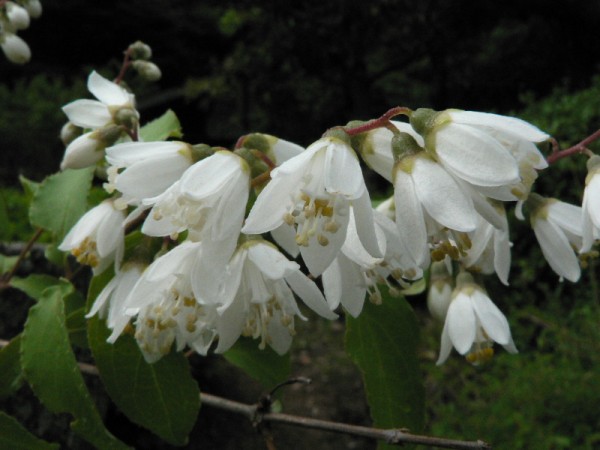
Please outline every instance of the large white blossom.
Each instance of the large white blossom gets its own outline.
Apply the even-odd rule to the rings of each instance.
[[[331,312],[324,297],[314,282],[301,272],[298,264],[287,259],[275,246],[261,239],[246,241],[235,252],[229,264],[218,300],[220,317],[218,324],[219,341],[215,352],[223,352],[230,348],[241,335],[260,338],[259,348],[264,348],[268,343],[278,354],[283,354],[289,349],[294,333],[294,316],[304,318],[299,309],[294,298],[294,293],[311,309],[325,318],[334,319],[338,316]]]
[[[442,332],[440,353],[437,364],[442,364],[448,357],[453,347],[461,354],[466,356],[468,361],[475,364],[486,361],[493,355],[493,342],[500,344],[510,353],[516,353],[517,351],[512,338],[508,322],[504,315],[490,299],[483,289],[472,281],[472,277],[467,272],[459,275],[457,285],[452,294],[452,299],[447,311],[444,327]]]
[[[381,256],[374,230],[370,197],[366,188],[358,159],[352,148],[340,139],[333,137],[325,137],[315,142],[303,152],[285,162],[271,172],[271,180],[259,195],[241,231],[248,234],[260,234],[274,230],[285,224],[296,229],[296,240],[303,258],[310,272],[316,276],[320,275],[335,258],[344,242],[349,218],[349,206],[353,205],[360,240],[367,251],[375,257]]]

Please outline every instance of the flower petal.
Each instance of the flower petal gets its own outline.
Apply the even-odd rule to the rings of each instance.
[[[84,128],[90,128],[95,129],[100,128],[112,122],[112,116],[106,105],[99,101],[84,99],[78,99],[62,107],[63,111],[74,125]]]
[[[420,266],[425,262],[429,253],[427,242],[427,238],[425,221],[421,205],[417,197],[412,179],[410,176],[401,170],[396,171],[394,186],[394,195],[396,219],[396,223],[400,239],[406,247],[412,259]]]
[[[507,345],[511,340],[511,335],[509,325],[505,316],[489,298],[481,291],[476,289],[471,296],[473,307],[477,316],[480,321],[483,328],[489,337],[496,342],[502,345]]]
[[[356,154],[349,146],[342,142],[332,138],[328,146],[325,161],[325,190],[331,194],[340,194],[351,200],[361,197],[366,189],[361,168]]]
[[[297,270],[288,274],[285,278],[285,280],[293,291],[298,295],[307,306],[321,316],[334,321],[338,316],[330,310],[328,304],[323,295],[315,283],[311,280],[299,270]]]
[[[87,88],[98,100],[107,105],[123,105],[129,102],[132,96],[124,89],[115,83],[108,80],[97,73],[98,72],[93,71],[88,78]]]
[[[549,135],[527,122],[518,118],[488,113],[469,111],[448,111],[453,123],[457,123],[469,125],[487,127],[505,132],[520,139],[533,142],[540,142],[548,139]]]
[[[544,219],[534,219],[533,224],[533,229],[544,256],[551,267],[558,275],[574,282],[579,280],[581,272],[579,263],[574,251],[564,233],[554,224]]]
[[[446,320],[449,336],[454,346],[460,354],[465,354],[470,350],[475,339],[477,326],[476,325],[476,318],[471,299],[463,293],[459,293],[453,300],[450,305],[447,313]]]

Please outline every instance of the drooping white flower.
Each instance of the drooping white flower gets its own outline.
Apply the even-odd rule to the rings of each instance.
[[[8,60],[16,64],[26,64],[31,58],[31,50],[25,41],[14,33],[5,32],[0,34],[0,46]]]
[[[448,357],[453,347],[461,354],[466,356],[467,360],[474,364],[486,361],[493,355],[493,342],[500,344],[510,353],[516,353],[517,351],[512,338],[508,322],[505,316],[494,304],[482,288],[473,282],[472,277],[466,273],[458,275],[457,285],[452,294],[452,300],[447,311],[444,327],[442,332],[440,353],[437,364],[442,364]]]
[[[91,266],[95,274],[101,273],[122,251],[124,243],[124,231],[122,226],[125,218],[124,213],[114,207],[113,201],[109,199],[104,201],[84,214],[68,233],[58,248],[63,251],[70,251],[80,263]]]
[[[62,107],[64,112],[72,123],[83,128],[96,129],[103,127],[109,124],[113,124],[130,126],[139,119],[139,114],[135,109],[135,102],[134,95],[129,93],[122,87],[117,84],[106,79],[94,71],[88,77],[87,88],[98,100],[78,99]]]
[[[537,152],[531,147],[533,143],[546,140],[549,136],[526,122],[519,119],[493,114],[465,111],[450,110],[439,112],[420,108],[411,115],[411,124],[425,139],[425,148],[434,154],[444,166],[456,176],[474,185],[484,188],[510,186],[520,182],[519,158]],[[541,168],[544,164],[543,158],[534,165]]]
[[[585,253],[590,251],[595,240],[600,232],[600,156],[594,155],[587,161],[588,173],[586,179],[586,185],[584,191],[582,205],[582,236],[583,240],[582,244],[581,253]]]
[[[531,194],[526,204],[531,208],[530,221],[534,232],[545,258],[555,272],[562,278],[575,282],[580,278],[581,270],[575,249],[580,249],[582,244],[582,208],[550,198],[543,198],[536,194]]]
[[[154,205],[143,225],[142,232],[151,236],[165,236],[174,235],[188,229],[197,240],[206,237],[213,241],[219,241],[231,237],[237,239],[243,219],[250,188],[250,170],[245,160],[231,152],[223,150],[190,166],[174,184],[155,199],[146,199],[142,203]]]
[[[289,260],[273,245],[261,239],[246,241],[237,249],[232,258],[218,299],[220,318],[218,322],[218,331],[219,339],[216,352],[223,352],[229,349],[241,335],[260,338],[259,348],[264,348],[268,343],[279,355],[288,351],[294,332],[294,316],[304,319],[294,299],[294,293],[311,309],[325,318],[334,319],[338,316],[331,312],[324,297],[314,282],[302,273],[298,264]]]
[[[210,283],[212,274],[208,275],[203,270],[198,270],[199,259],[211,258],[210,252],[205,252],[204,243],[185,241],[157,259],[146,269],[123,302],[121,317],[116,320],[118,324],[109,338],[109,342],[116,340],[130,319],[135,318],[135,337],[147,362],[155,362],[169,352],[175,341],[178,352],[187,346],[201,354],[206,354],[216,335],[216,326],[218,317],[216,304],[198,297],[193,291],[194,277],[202,277],[201,282]],[[225,270],[225,266],[215,269],[221,273]]]
[[[395,279],[398,284],[408,286],[403,280],[414,280],[422,277],[422,271],[410,258],[398,235],[395,224],[381,212],[373,211],[379,247],[385,255],[379,258],[372,257],[363,247],[357,234],[353,211],[351,207],[350,214],[350,220],[345,241],[340,252],[329,267],[322,273],[322,279],[325,296],[332,311],[341,304],[353,317],[358,317],[362,310],[367,292],[371,302],[378,304],[383,300],[377,284],[385,284],[390,288],[390,292],[398,292],[398,288],[392,285],[388,280],[390,276]]]
[[[303,152],[287,161],[271,172],[271,180],[259,195],[247,219],[242,231],[247,234],[260,234],[274,230],[285,224],[296,229],[296,241],[300,247],[301,254],[310,272],[316,276],[322,273],[337,255],[344,241],[349,218],[348,214],[349,206],[353,204],[360,240],[369,253],[376,257],[381,255],[375,234],[369,194],[366,188],[358,159],[351,147],[340,139],[333,137],[324,137],[311,145]]]
[[[66,149],[60,166],[61,170],[70,169],[79,169],[91,166],[104,158],[104,150],[108,142],[113,142],[121,136],[121,131],[119,127],[114,125],[108,125],[108,126],[82,134],[69,143]]]
[[[187,143],[175,141],[163,141],[159,142],[128,142],[115,145],[106,149],[106,159],[111,166],[108,170],[109,179],[105,187],[109,192],[116,190],[123,194],[119,201],[125,204],[137,205],[143,200],[155,199],[173,185],[194,162],[191,146]]]
[[[404,154],[398,155],[394,171],[394,187],[395,219],[399,234],[413,260],[420,266],[425,265],[429,259],[428,235],[442,228],[460,232],[469,232],[474,230],[477,224],[477,218],[472,200],[446,170],[419,147],[410,136],[402,136],[407,148],[402,149]]]

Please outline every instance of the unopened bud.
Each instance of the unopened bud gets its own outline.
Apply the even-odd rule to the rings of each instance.
[[[157,81],[161,78],[162,74],[158,66],[152,62],[140,60],[137,60],[132,63],[133,68],[139,73],[140,77],[141,76],[148,81]]]
[[[23,5],[29,14],[30,17],[36,19],[34,18],[39,18],[42,14],[42,6],[40,1],[38,0],[27,0]]]
[[[82,128],[75,125],[69,121],[65,123],[61,129],[60,138],[64,145],[67,146],[75,139],[82,134],[83,130]]]
[[[89,132],[78,137],[71,142],[67,147],[62,161],[60,166],[61,170],[70,169],[79,169],[91,166],[103,158],[104,154],[103,149],[105,148],[99,140],[94,135],[95,132]]]
[[[151,47],[141,41],[137,41],[129,46],[128,51],[130,55],[133,60],[147,60],[151,59],[152,55]]]
[[[8,2],[5,4],[6,12],[6,16],[11,26],[16,30],[22,30],[28,28],[30,23],[30,18],[28,13],[26,9],[19,5],[13,2]]]
[[[15,34],[7,33],[0,37],[0,45],[8,60],[16,64],[25,64],[31,59],[31,52],[26,42]]]

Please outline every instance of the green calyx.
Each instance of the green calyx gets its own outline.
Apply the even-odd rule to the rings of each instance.
[[[395,163],[398,163],[402,160],[410,156],[413,156],[418,154],[424,150],[410,134],[401,132],[393,136],[391,142],[392,153],[393,153]]]
[[[255,149],[267,154],[269,153],[271,149],[272,143],[269,138],[270,136],[260,133],[253,133],[245,136],[241,139],[241,147],[244,147],[248,149]]]
[[[531,193],[528,197],[524,204],[525,209],[528,211],[532,222],[538,218],[544,218],[547,213],[546,206],[552,202],[557,200],[547,198],[535,193]]]
[[[323,137],[337,139],[343,142],[352,148],[352,140],[350,135],[345,131],[343,127],[335,127],[326,131],[323,135]]]
[[[422,136],[427,142],[429,134],[436,128],[438,128],[451,120],[446,111],[436,111],[432,109],[424,108],[419,108],[412,113],[409,117],[410,123],[414,130]]]
[[[213,155],[215,152],[214,148],[206,144],[197,144],[189,147],[191,160],[195,163],[208,157]]]
[[[235,150],[234,153],[245,161],[248,165],[250,169],[250,174],[251,178],[257,177],[270,170],[269,165],[259,156],[264,153],[259,150],[251,148],[248,148],[244,146]]]

